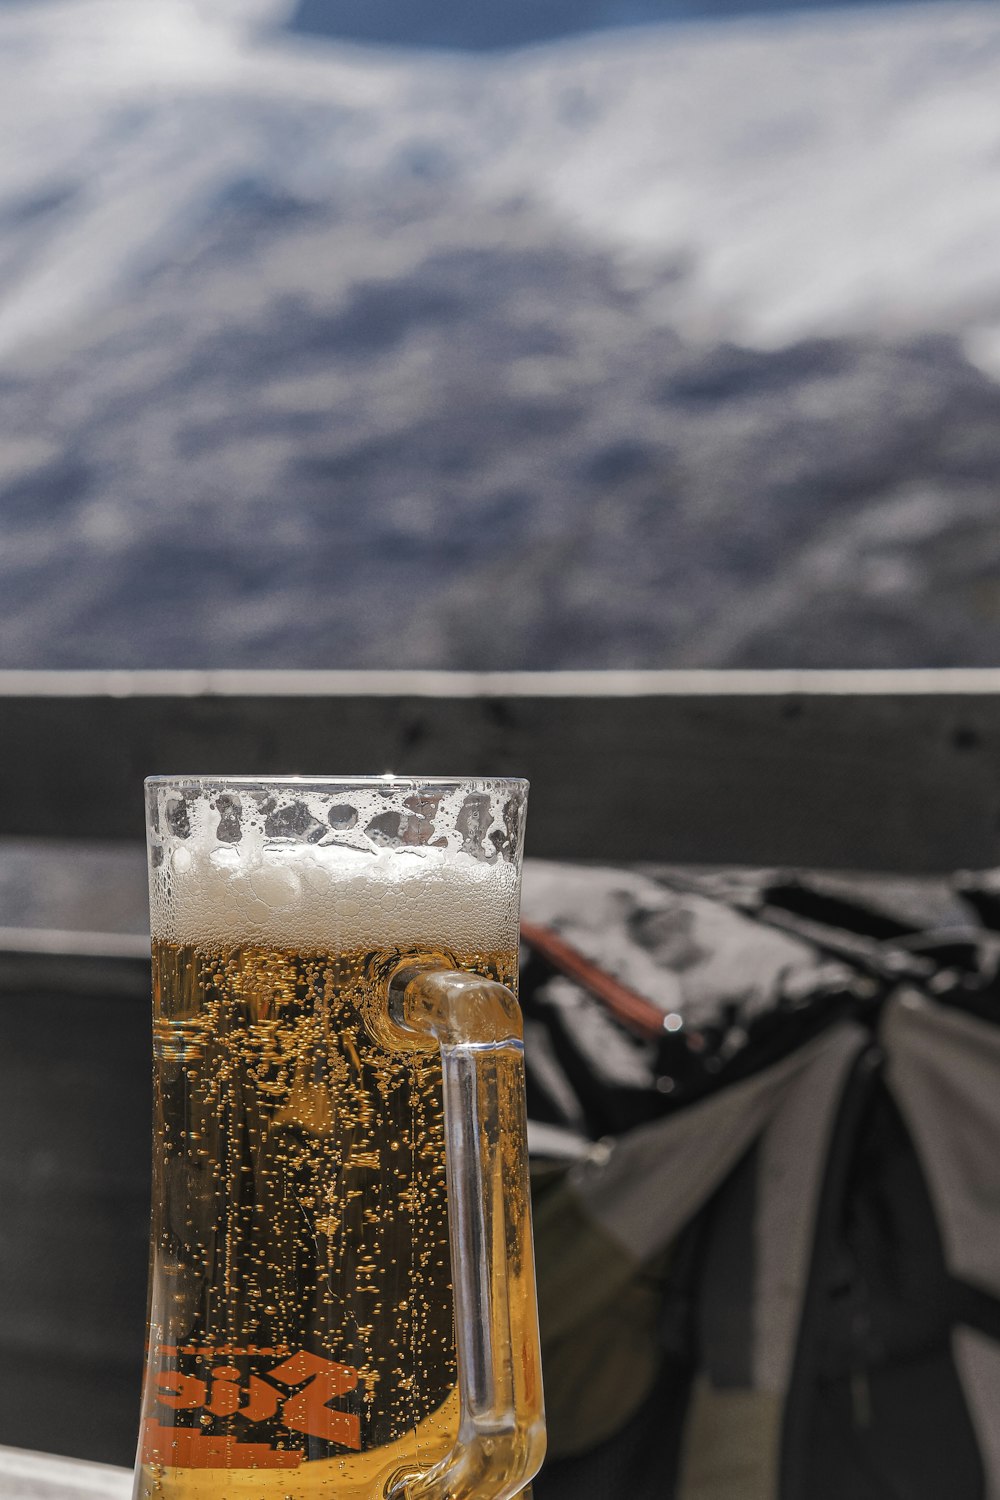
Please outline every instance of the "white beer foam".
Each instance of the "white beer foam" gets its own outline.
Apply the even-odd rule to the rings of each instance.
[[[275,844],[251,834],[236,847],[210,843],[194,838],[165,848],[163,862],[150,876],[151,931],[155,939],[214,947],[228,947],[245,943],[330,950],[385,946],[439,945],[459,950],[515,949],[518,940],[519,882],[517,866],[503,859],[481,860],[460,851],[441,849],[388,849],[372,852],[341,847]]]

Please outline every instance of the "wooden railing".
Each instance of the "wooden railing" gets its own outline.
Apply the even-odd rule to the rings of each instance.
[[[544,857],[708,863],[803,864],[826,867],[931,871],[1000,862],[1000,670],[925,672],[553,672],[503,674],[302,672],[0,673],[0,835],[139,840],[142,835],[140,781],[145,773],[285,773],[522,774],[533,780],[528,852]]]

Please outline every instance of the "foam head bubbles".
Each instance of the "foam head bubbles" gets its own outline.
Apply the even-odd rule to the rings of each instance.
[[[387,776],[373,780],[333,779],[258,782],[241,778],[152,778],[146,784],[150,853],[150,908],[154,939],[226,947],[254,941],[290,947],[335,949],[425,943],[457,948],[516,946],[520,861],[528,784],[515,780],[411,780]]]

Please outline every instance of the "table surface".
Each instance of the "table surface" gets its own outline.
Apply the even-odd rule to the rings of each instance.
[[[0,1500],[130,1500],[132,1485],[132,1471],[107,1465],[68,1459],[10,1448],[0,1447]]]

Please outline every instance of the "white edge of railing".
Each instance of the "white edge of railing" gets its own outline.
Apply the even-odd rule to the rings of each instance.
[[[643,670],[500,672],[281,670],[251,671],[224,670],[214,671],[157,670],[143,671],[0,671],[0,697],[293,697],[298,696],[470,698],[527,697],[618,698],[652,696],[860,696],[1000,695],[1000,668],[949,668],[901,670]]]
[[[73,929],[73,930],[0,926],[0,953],[118,959],[150,960],[150,940],[148,935],[128,933],[104,933]]]

